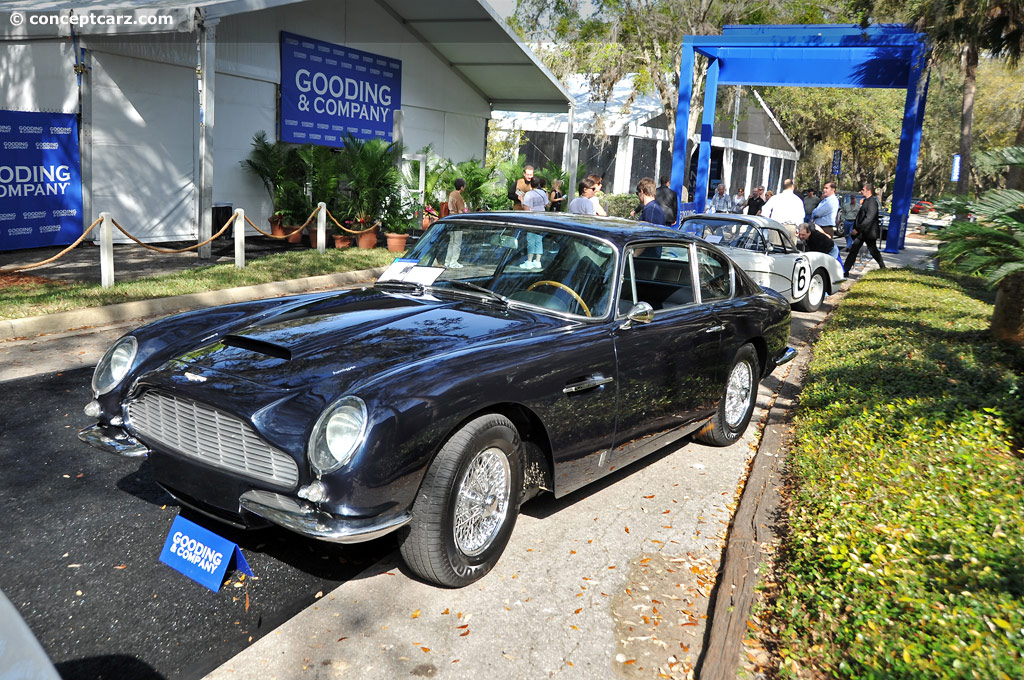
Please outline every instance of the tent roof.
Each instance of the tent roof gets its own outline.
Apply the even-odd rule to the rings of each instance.
[[[539,111],[566,111],[570,98],[569,93],[528,47],[521,42],[485,0],[446,0],[442,3],[422,0],[372,0],[446,64],[495,109]],[[203,17],[211,19],[300,3],[305,0],[196,0],[189,2],[170,0],[120,0],[115,5],[117,14],[168,15],[173,17],[172,25],[106,26],[94,24],[75,30],[82,34],[113,33],[192,32]],[[12,26],[8,18],[11,12],[84,13],[109,13],[115,11],[109,0],[14,0],[4,3],[4,12],[0,12],[0,39],[39,38],[68,35],[68,26]]]

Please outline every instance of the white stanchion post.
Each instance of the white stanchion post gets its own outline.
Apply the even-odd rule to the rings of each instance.
[[[245,228],[246,226],[244,209],[239,208],[235,210],[235,220],[233,225],[234,233],[235,259],[235,266],[240,269],[245,267]]]
[[[319,253],[324,254],[326,246],[326,228],[327,210],[325,202],[319,202],[318,205],[319,209],[317,215],[317,248]]]
[[[100,230],[100,254],[101,286],[105,288],[113,287],[114,282],[113,240],[113,226],[111,214],[108,212],[101,212],[100,215],[102,222]]]

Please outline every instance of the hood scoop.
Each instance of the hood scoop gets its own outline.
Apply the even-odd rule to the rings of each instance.
[[[220,341],[224,346],[237,348],[246,350],[287,361],[292,359],[291,351],[285,347],[261,340],[239,335],[229,334],[222,337]]]

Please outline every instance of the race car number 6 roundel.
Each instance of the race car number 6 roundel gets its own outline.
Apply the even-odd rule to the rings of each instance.
[[[792,281],[792,295],[795,300],[801,299],[808,291],[810,280],[810,268],[806,259],[802,257],[795,260]]]

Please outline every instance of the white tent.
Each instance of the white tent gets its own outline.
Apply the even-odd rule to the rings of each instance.
[[[84,222],[88,225],[100,211],[109,211],[125,228],[147,241],[191,239],[211,232],[211,206],[226,203],[265,219],[271,212],[270,200],[259,181],[239,166],[250,150],[253,133],[265,129],[273,139],[280,119],[281,35],[284,31],[401,61],[402,105],[394,130],[412,150],[430,144],[442,155],[457,160],[484,157],[487,122],[494,109],[567,110],[569,98],[563,87],[483,0],[277,0],[121,1],[116,9],[103,1],[53,2],[6,2],[0,16],[0,110],[80,113]]]

